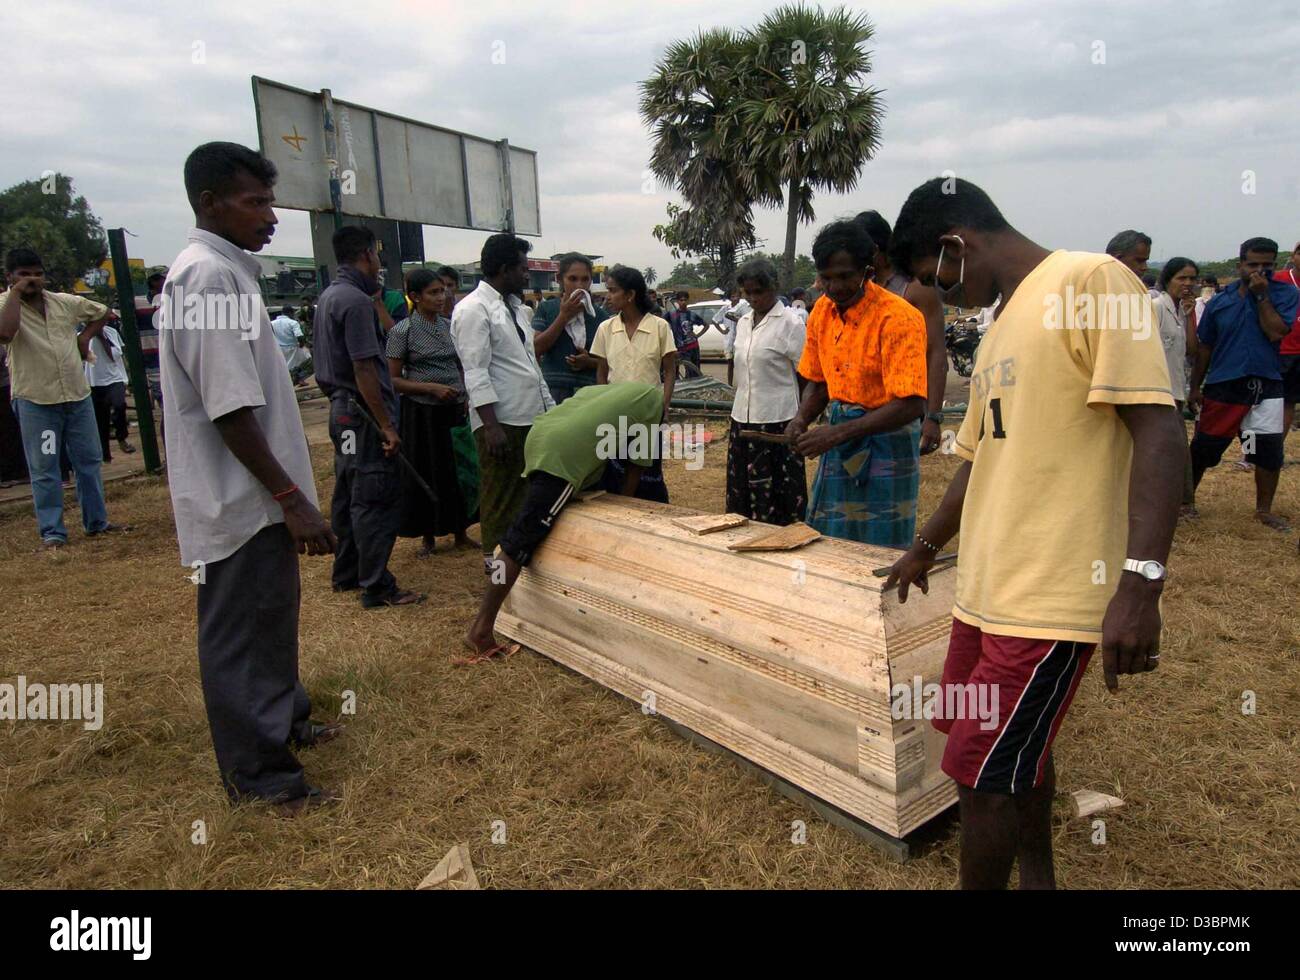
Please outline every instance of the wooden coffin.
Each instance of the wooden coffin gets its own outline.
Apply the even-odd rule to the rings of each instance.
[[[645,705],[893,837],[902,837],[956,801],[955,785],[938,769],[945,738],[927,721],[891,717],[891,685],[939,682],[950,628],[955,571],[944,567],[931,572],[929,596],[913,589],[905,606],[871,570],[896,560],[895,551],[825,537],[793,551],[737,552],[727,547],[770,527],[759,522],[700,536],[674,522],[700,511],[609,495],[569,505],[518,581],[498,621],[499,632]]]

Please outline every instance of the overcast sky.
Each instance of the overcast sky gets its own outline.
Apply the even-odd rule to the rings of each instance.
[[[539,153],[542,228],[534,255],[577,249],[667,274],[675,261],[650,233],[675,197],[668,188],[642,193],[649,138],[637,111],[638,88],[669,41],[711,26],[750,26],[775,4],[737,0],[660,0],[645,5],[598,0],[456,0],[148,2],[46,0],[6,10],[9,92],[0,139],[0,187],[56,170],[70,175],[107,227],[127,227],[129,250],[152,265],[171,262],[193,221],[180,181],[183,159],[196,144],[215,139],[258,145],[249,77],[255,74],[313,91],[327,86],[340,99],[533,149]],[[1132,226],[1153,236],[1155,259],[1181,254],[1208,259],[1229,257],[1244,238],[1265,234],[1289,249],[1300,237],[1299,12],[1283,0],[1228,5],[1217,0],[907,0],[861,5],[876,26],[872,84],[884,90],[886,106],[880,154],[865,165],[856,192],[816,196],[817,223],[799,230],[799,250],[807,252],[820,223],[873,206],[893,221],[910,188],[948,169],[985,187],[1013,224],[1046,247],[1100,250],[1115,231]],[[429,227],[425,234],[429,258],[457,262],[476,260],[484,233]],[[285,210],[270,254],[309,255],[306,214]],[[784,214],[763,210],[756,225],[770,252],[784,245]],[[195,41],[202,42],[204,62],[194,64]]]

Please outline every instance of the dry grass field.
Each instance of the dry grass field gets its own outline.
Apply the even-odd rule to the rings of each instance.
[[[955,881],[958,830],[952,820],[910,863],[898,865],[849,832],[831,827],[726,761],[692,746],[623,699],[529,651],[502,663],[467,669],[449,665],[481,589],[476,555],[451,551],[417,561],[415,541],[399,541],[393,564],[402,584],[431,593],[423,607],[363,612],[354,597],[330,592],[327,560],[303,559],[301,673],[322,718],[335,716],[344,690],[355,691],[357,711],[343,739],[302,754],[311,780],[344,791],[344,803],[297,820],[275,819],[258,807],[229,808],[219,786],[199,688],[195,647],[194,588],[179,564],[166,484],[157,478],[109,485],[110,514],[137,527],[129,537],[87,542],[73,512],[71,546],[54,555],[40,552],[29,507],[12,505],[0,513],[0,681],[103,682],[106,718],[96,733],[75,722],[0,721],[0,884],[10,887],[141,888],[414,887],[453,844],[467,842],[482,885],[492,888],[951,888]],[[1167,592],[1163,666],[1154,674],[1122,679],[1119,696],[1107,695],[1094,662],[1060,736],[1056,756],[1061,791],[1090,788],[1122,796],[1126,806],[1106,815],[1106,843],[1094,844],[1090,820],[1071,819],[1065,799],[1058,801],[1055,838],[1059,882],[1069,888],[1300,887],[1300,564],[1295,533],[1279,534],[1251,521],[1252,477],[1225,465],[1207,476],[1200,499],[1202,519],[1178,529]],[[713,512],[723,508],[725,445],[722,425],[713,424],[717,437],[700,472],[666,466],[673,501]],[[950,456],[924,462],[921,512],[930,513],[956,464]],[[1300,521],[1300,466],[1284,470],[1279,509]],[[329,453],[312,447],[322,500],[331,486]],[[807,843],[791,843],[793,820],[807,821]],[[206,822],[207,843],[191,843],[197,820]],[[506,842],[492,843],[493,821],[504,821]],[[1245,691],[1255,692],[1256,713],[1241,712]],[[1061,500],[1060,520],[1072,520],[1069,500]]]

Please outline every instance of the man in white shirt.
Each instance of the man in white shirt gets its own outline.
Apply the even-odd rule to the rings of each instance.
[[[806,325],[808,314],[806,302],[806,290],[801,287],[796,287],[790,291],[790,302],[789,307],[792,313],[799,321],[801,325]]]
[[[728,359],[728,384],[733,383],[734,369],[734,354],[736,334],[736,326],[740,318],[751,310],[751,305],[744,299],[740,286],[733,286],[729,295],[728,305],[720,308],[714,317],[714,323],[724,335],[724,349]]]
[[[527,256],[531,243],[505,232],[488,237],[481,251],[482,282],[456,305],[452,316],[451,335],[463,368],[480,468],[480,524],[483,553],[489,559],[525,499],[527,483],[524,477],[524,444],[534,417],[556,406],[537,362],[531,327],[531,313],[517,296],[528,282]]]
[[[184,180],[197,225],[168,273],[160,313],[160,357],[169,480],[182,563],[193,569],[197,590],[200,675],[219,771],[230,800],[263,799],[289,815],[338,797],[309,785],[291,746],[327,742],[341,727],[311,723],[309,698],[298,678],[299,554],[332,554],[337,540],[319,512],[311,462],[297,405],[258,286],[259,265],[245,250],[258,251],[270,241],[277,219],[272,209],[275,167],[257,152],[233,143],[208,143],[195,148],[185,163]]]
[[[86,377],[90,387],[104,463],[111,462],[110,425],[123,454],[132,454],[136,449],[126,441],[129,429],[126,411],[125,389],[128,378],[125,367],[125,356],[120,334],[111,326],[105,325],[99,335],[92,338],[89,346],[94,359],[85,362]]]

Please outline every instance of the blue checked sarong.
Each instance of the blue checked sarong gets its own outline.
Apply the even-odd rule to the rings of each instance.
[[[853,540],[877,546],[908,548],[914,537],[919,478],[919,445],[921,422],[917,420],[897,430],[864,437],[832,448],[820,458],[811,496],[807,523],[826,536]],[[865,415],[863,407],[831,400],[828,411],[828,424],[836,424]]]

